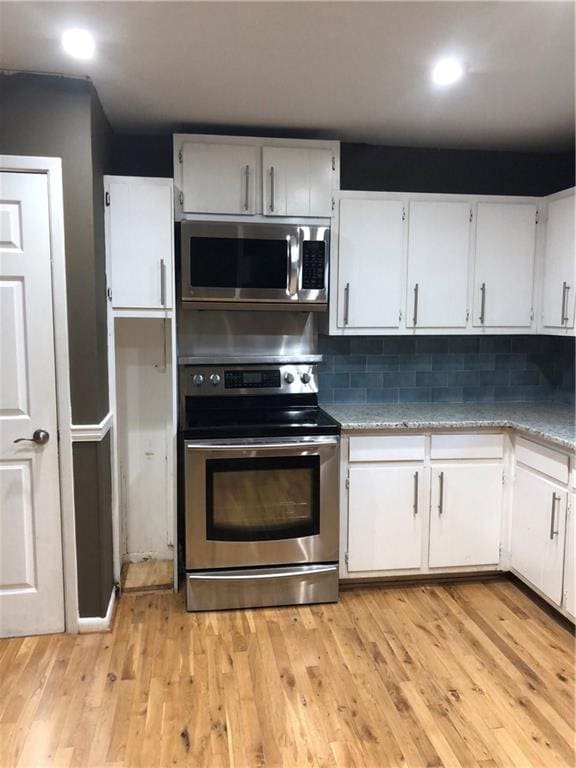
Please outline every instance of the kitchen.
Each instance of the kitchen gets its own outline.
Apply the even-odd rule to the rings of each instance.
[[[170,20],[157,4],[113,4],[104,27],[101,4],[77,8],[83,27],[101,31],[92,60],[75,61],[57,47],[72,15],[61,4],[28,4],[28,11],[3,2],[2,104],[3,218],[6,365],[4,418],[3,568],[1,665],[6,693],[17,702],[3,710],[9,765],[81,764],[396,765],[569,765],[573,763],[574,489],[574,166],[572,5],[562,3],[457,5],[467,22],[465,68],[452,58],[431,72],[451,14],[446,4],[341,4],[338,19],[329,4],[170,4]],[[147,67],[139,50],[123,50],[110,33],[142,20],[142,36],[154,48],[153,30],[194,29],[191,52],[220,76],[200,30],[231,46],[233,17],[245,36],[233,42],[245,78],[258,58],[253,44],[265,27],[273,47],[306,16],[357,43],[372,28],[419,30],[418,13],[425,14],[437,45],[416,34],[420,73],[397,73],[419,93],[418,105],[405,98],[390,118],[360,109],[355,127],[333,94],[313,112],[313,83],[292,119],[265,82],[241,90],[248,103],[222,102],[212,90],[188,102],[169,83],[176,64],[167,50],[161,69]],[[498,88],[480,76],[470,35],[497,28],[540,76],[529,88],[550,98],[550,116],[538,114],[515,68]],[[42,328],[28,303],[18,316],[21,283],[31,295],[42,280],[17,260],[42,226],[51,233],[52,299],[38,289],[38,303],[53,308],[54,360],[36,364]],[[48,177],[47,222],[15,224],[41,174]],[[55,369],[52,410],[43,421],[38,410],[49,364]],[[31,12],[59,33],[33,49]],[[511,32],[519,24],[531,41],[545,33],[557,43],[538,53]],[[323,41],[317,76],[325,85],[335,54]],[[512,106],[497,112],[484,107],[508,88]],[[393,69],[390,54],[368,47],[359,72],[374,56]],[[100,63],[100,48],[116,60],[116,75]],[[239,74],[229,70],[218,83],[222,95]],[[41,505],[53,515],[50,529],[33,511]],[[50,459],[59,491],[43,483]],[[503,38],[493,37],[492,54],[503,56]],[[279,114],[269,112],[259,90],[264,88]],[[150,81],[130,75],[137,60]],[[122,96],[128,86],[141,96],[132,103]],[[341,86],[352,75],[340,67]]]

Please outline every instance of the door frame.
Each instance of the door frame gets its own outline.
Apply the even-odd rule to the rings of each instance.
[[[0,155],[0,171],[46,174],[48,184],[54,337],[58,439],[58,457],[61,525],[65,632],[77,634],[79,625],[77,574],[77,565],[71,425],[71,408],[66,279],[62,163],[61,158]]]

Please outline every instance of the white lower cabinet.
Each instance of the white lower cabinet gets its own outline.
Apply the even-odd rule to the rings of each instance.
[[[566,530],[566,517],[568,493],[559,486],[522,467],[517,467],[515,476],[512,519],[511,556],[511,567],[559,606],[562,600],[563,584],[563,571]],[[568,599],[574,601],[573,586]]]
[[[349,537],[348,570],[352,572],[420,568],[422,552],[423,518],[426,506],[426,492],[425,471],[422,465],[400,466],[392,464],[376,464],[369,466],[351,466],[349,476]]]
[[[576,493],[573,492],[569,494],[569,509],[567,517],[566,532],[566,547],[564,577],[564,582],[563,605],[565,609],[572,617],[576,617],[576,585],[575,560],[576,538],[576,529],[574,525],[574,519],[576,500]]]
[[[463,464],[436,465],[432,468],[431,483],[431,506],[429,564],[431,568],[463,566],[497,565],[500,557],[503,470],[501,464]]]

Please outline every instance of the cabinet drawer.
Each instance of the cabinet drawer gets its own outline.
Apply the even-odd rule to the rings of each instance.
[[[503,457],[504,446],[502,434],[448,434],[444,435],[433,435],[431,439],[431,458],[444,460],[449,459],[499,459]]]
[[[568,483],[568,456],[547,447],[519,437],[516,441],[516,461],[544,474],[564,484]]]
[[[350,462],[375,461],[392,461],[423,460],[425,449],[425,437],[418,435],[408,436],[382,436],[350,437],[349,458]]]

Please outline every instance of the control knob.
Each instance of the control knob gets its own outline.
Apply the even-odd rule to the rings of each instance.
[[[209,378],[210,382],[213,386],[218,386],[219,382],[220,384],[221,379],[220,375],[216,374],[212,374]]]
[[[284,375],[284,380],[289,384],[293,383],[295,378],[293,374],[290,372],[286,372]]]
[[[204,376],[201,374],[195,374],[192,379],[193,384],[196,386],[200,386],[203,384],[204,380]]]
[[[300,378],[301,378],[302,383],[307,384],[311,381],[311,377],[310,373],[306,372],[302,373]]]

